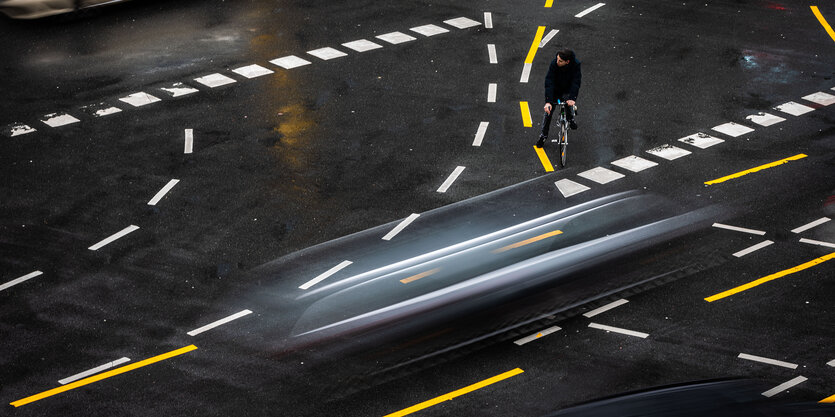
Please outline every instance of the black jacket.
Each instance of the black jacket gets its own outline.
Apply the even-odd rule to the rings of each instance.
[[[581,65],[580,61],[576,59],[563,67],[557,66],[556,57],[551,63],[545,81],[545,100],[549,103],[555,103],[557,99],[561,99],[563,95],[568,94],[568,100],[575,100],[577,99],[581,83]]]

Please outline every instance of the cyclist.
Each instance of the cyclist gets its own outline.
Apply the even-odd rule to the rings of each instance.
[[[551,63],[545,79],[545,103],[544,107],[545,115],[543,121],[542,130],[536,146],[541,148],[548,136],[553,110],[558,99],[566,103],[567,107],[566,117],[571,129],[577,129],[577,125],[574,119],[574,106],[577,99],[581,83],[581,63],[577,60],[574,52],[569,49],[563,49],[557,53],[555,58]]]

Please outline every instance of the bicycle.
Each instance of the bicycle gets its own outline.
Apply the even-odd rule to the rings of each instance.
[[[559,106],[559,117],[557,122],[559,126],[559,139],[552,139],[552,142],[557,142],[560,156],[558,160],[560,169],[566,167],[567,150],[569,125],[568,123],[565,103],[558,99],[556,105]],[[545,125],[549,116],[546,112],[543,117],[543,125]],[[552,112],[557,109],[553,107]],[[575,114],[576,112],[576,105],[575,107]]]

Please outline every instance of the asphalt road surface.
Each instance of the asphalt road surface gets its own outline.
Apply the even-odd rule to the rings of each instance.
[[[734,377],[751,379],[775,402],[835,402],[835,267],[835,79],[835,7],[829,4],[759,0],[595,3],[588,1],[211,1],[140,1],[35,21],[1,19],[0,138],[0,393],[2,416],[295,415],[542,415],[585,401],[669,384]],[[557,50],[573,48],[584,68],[576,131],[570,133],[567,168],[557,170],[555,145],[535,150],[543,106],[542,80]]]

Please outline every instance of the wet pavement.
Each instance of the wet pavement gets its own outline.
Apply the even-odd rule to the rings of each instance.
[[[539,415],[583,401],[659,385],[733,376],[752,378],[766,390],[802,376],[803,381],[772,396],[776,400],[816,402],[835,394],[831,345],[833,221],[833,122],[835,43],[808,5],[761,1],[658,2],[638,1],[600,6],[582,1],[513,3],[261,1],[141,1],[36,21],[0,20],[0,32],[9,42],[0,54],[2,203],[0,207],[0,396],[8,404],[64,385],[57,381],[124,357],[111,371],[193,345],[196,349],[17,407],[7,405],[2,415],[387,415],[517,368],[524,372],[421,411],[420,415]],[[683,213],[710,207],[722,214],[686,234],[638,248],[616,262],[593,262],[580,279],[627,277],[643,284],[602,293],[590,303],[536,309],[522,302],[473,315],[472,328],[450,325],[435,332],[368,339],[376,347],[346,354],[340,349],[309,350],[328,366],[307,366],[280,348],[289,318],[308,309],[303,294],[361,274],[621,192],[660,196]],[[542,103],[542,80],[555,51],[573,47],[584,65],[577,130],[571,134],[567,168],[550,172],[534,150]],[[524,239],[583,241],[595,227],[585,225],[575,233],[523,235]],[[711,303],[707,297],[782,271],[784,276]],[[559,31],[540,48],[532,47],[538,27]],[[629,301],[592,318],[581,315],[621,298]],[[778,360],[795,368],[742,359],[740,353]],[[647,337],[600,330],[598,324],[631,330]],[[237,313],[242,315],[195,334],[197,329]],[[525,58],[534,52],[528,81],[523,83]],[[821,6],[820,14],[834,23],[835,9]],[[546,143],[545,154],[555,163],[555,146]],[[386,300],[378,287],[372,306]],[[361,345],[347,336],[337,346]],[[525,127],[525,102],[534,125]],[[597,222],[617,224],[610,213]]]

